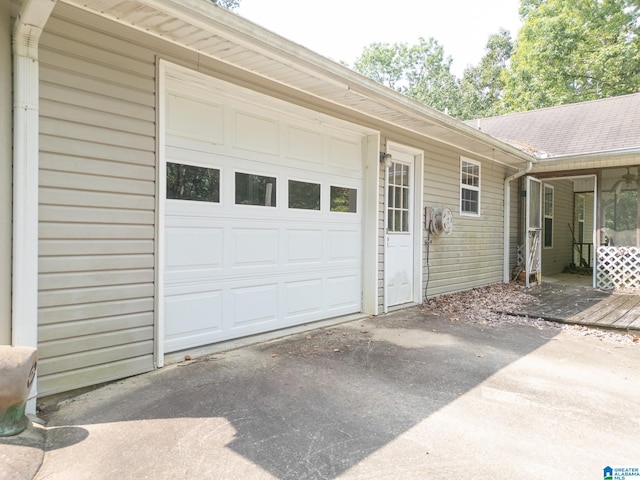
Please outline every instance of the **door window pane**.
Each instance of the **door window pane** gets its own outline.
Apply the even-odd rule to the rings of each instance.
[[[245,205],[254,205],[276,207],[276,178],[258,175],[235,172],[235,203]]]
[[[331,186],[330,193],[330,210],[333,212],[346,212],[355,213],[357,209],[357,190],[352,188]]]
[[[166,169],[166,195],[167,199],[189,200],[198,201],[219,203],[220,173],[220,169],[215,169],[167,162]]]
[[[320,210],[320,200],[321,196],[320,191],[320,184],[289,180],[288,183],[288,204],[289,208],[313,210]]]
[[[540,220],[541,222],[540,208],[541,210],[541,186],[539,182],[533,180],[529,180],[528,184],[530,188],[529,197],[529,206],[530,210],[529,217],[529,223],[528,228],[533,229],[540,229],[541,227]]]
[[[397,162],[393,162],[388,169],[388,175],[387,179],[388,183],[387,230],[390,232],[409,232],[410,186],[410,174],[409,165]]]

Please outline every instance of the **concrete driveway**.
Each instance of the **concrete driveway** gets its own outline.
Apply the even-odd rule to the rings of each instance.
[[[422,314],[416,309],[317,330],[176,365],[100,388],[66,401],[42,413],[48,421],[46,455],[36,479],[399,479],[444,479],[547,478],[602,479],[604,467],[640,467],[640,418],[636,413],[640,391],[640,349],[637,344],[611,342],[558,329],[515,325],[484,327]]]

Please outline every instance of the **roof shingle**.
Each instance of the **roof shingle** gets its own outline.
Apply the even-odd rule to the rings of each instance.
[[[538,154],[546,154],[549,158],[567,155],[575,155],[640,147],[640,93],[632,94],[585,102],[571,104],[500,116],[468,121],[466,123],[494,137],[516,146],[524,144],[534,148]]]

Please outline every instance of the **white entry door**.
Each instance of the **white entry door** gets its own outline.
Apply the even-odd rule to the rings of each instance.
[[[386,167],[386,201],[385,268],[385,306],[393,306],[408,303],[414,301],[414,199],[414,156],[403,152],[393,152],[391,166]]]

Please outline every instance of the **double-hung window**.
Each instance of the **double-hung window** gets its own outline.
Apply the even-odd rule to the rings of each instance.
[[[480,163],[466,158],[461,157],[460,190],[460,211],[461,215],[480,216]]]

